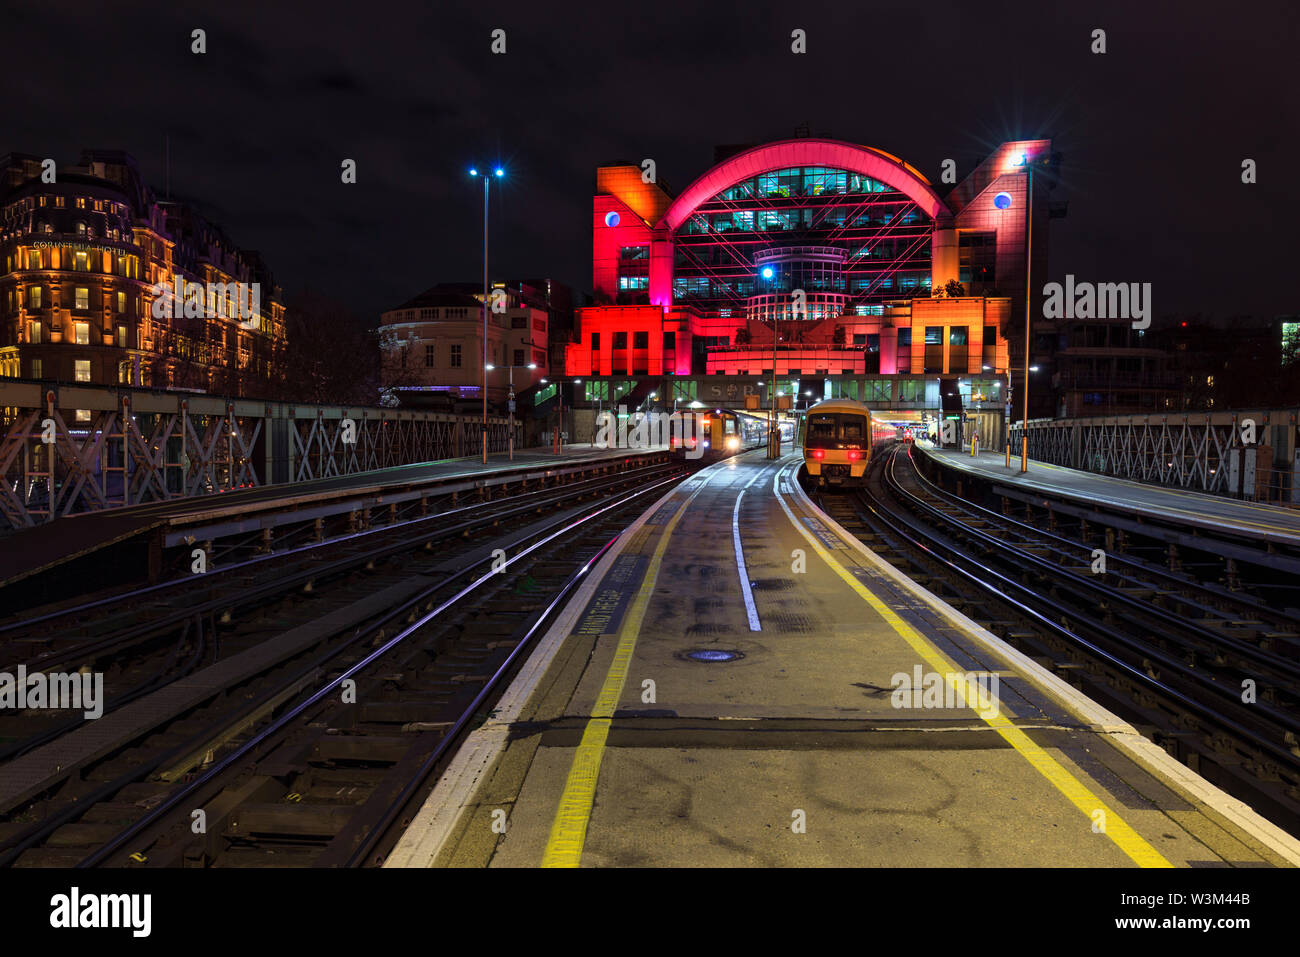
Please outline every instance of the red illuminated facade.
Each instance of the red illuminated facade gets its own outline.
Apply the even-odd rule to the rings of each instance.
[[[1027,168],[1034,164],[1034,276],[1045,275],[1047,183],[1037,172],[1052,163],[1050,140],[1006,142],[943,195],[918,169],[884,150],[826,139],[800,138],[748,148],[723,159],[674,196],[634,165],[599,167],[592,211],[594,305],[576,311],[573,341],[566,346],[565,371],[569,377],[657,380],[663,377],[761,376],[773,374],[823,380],[817,395],[848,394],[836,384],[846,376],[968,376],[993,382],[1005,376],[1009,361],[1007,334],[1023,339],[1027,224]],[[979,395],[983,385],[968,385],[967,394]]]

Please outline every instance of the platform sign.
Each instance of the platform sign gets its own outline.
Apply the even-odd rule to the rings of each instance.
[[[1256,499],[1256,472],[1258,456],[1257,448],[1248,448],[1244,450],[1241,491],[1244,498]]]
[[[1241,448],[1231,448],[1228,453],[1228,461],[1229,469],[1227,490],[1229,494],[1234,496],[1238,494],[1241,488]]]

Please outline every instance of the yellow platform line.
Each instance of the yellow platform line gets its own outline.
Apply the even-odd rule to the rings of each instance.
[[[618,631],[618,641],[613,660],[604,680],[576,751],[559,804],[544,854],[541,867],[577,867],[580,863],[604,750],[614,714],[623,691],[633,653],[657,580],[670,537],[690,504],[709,482],[707,477],[682,503],[664,528],[638,590]]]
[[[1139,835],[1116,813],[1099,799],[1080,781],[1000,712],[991,716],[972,706],[975,713],[1023,757],[1063,795],[1090,819],[1097,810],[1104,811],[1104,833],[1131,859],[1140,867],[1173,867],[1171,863]],[[933,672],[945,675],[957,675],[959,669],[908,624],[880,598],[867,588],[819,542],[796,517],[778,489],[782,470],[774,477],[773,492],[788,518],[817,554],[843,581],[871,606],[912,649],[923,659]],[[959,680],[948,680],[956,692],[956,700],[965,704],[965,683]]]

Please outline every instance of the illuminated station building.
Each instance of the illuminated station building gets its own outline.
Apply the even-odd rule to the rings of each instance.
[[[78,383],[184,389],[238,396],[270,395],[282,375],[286,345],[284,306],[272,275],[256,252],[240,249],[215,226],[186,205],[159,200],[141,178],[135,159],[121,151],[84,151],[79,165],[56,167],[33,155],[11,154],[0,159],[0,376]],[[178,287],[191,302],[174,299]]]
[[[565,372],[579,406],[685,408],[693,404],[768,409],[774,362],[780,408],[793,398],[796,409],[825,398],[851,397],[910,421],[958,407],[975,416],[986,443],[1001,435],[1011,336],[1018,382],[1024,338],[1029,168],[1033,166],[1033,275],[1044,275],[1050,178],[1040,172],[1055,166],[1049,140],[1007,142],[942,195],[918,169],[884,150],[826,139],[800,138],[720,153],[717,163],[675,196],[633,164],[599,167],[592,213],[594,305],[576,310],[573,340],[565,349]]]

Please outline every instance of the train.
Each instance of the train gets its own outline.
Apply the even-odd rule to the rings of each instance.
[[[808,409],[804,424],[804,463],[808,475],[817,487],[863,487],[874,443],[897,437],[896,427],[878,422],[864,403],[846,399],[834,399],[818,403]]]
[[[669,451],[682,454],[689,458],[717,459],[761,446],[765,443],[766,429],[765,423],[751,416],[738,414],[729,410],[716,409],[712,411],[681,413],[683,418],[694,414],[695,424],[694,428],[687,426],[680,432],[669,428]]]

